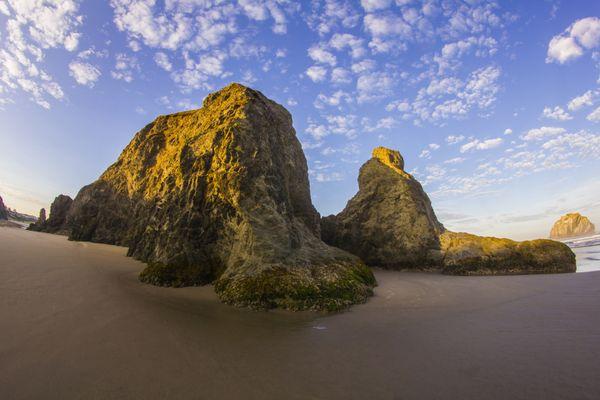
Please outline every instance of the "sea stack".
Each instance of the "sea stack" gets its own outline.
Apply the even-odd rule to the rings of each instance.
[[[207,96],[201,109],[161,116],[138,132],[116,162],[105,171],[97,181],[81,189],[69,213],[70,239],[126,245],[130,255],[149,264],[139,277],[143,282],[171,286],[197,285],[213,282],[218,296],[226,303],[257,308],[318,309],[334,310],[367,300],[375,283],[372,273],[358,257],[324,243],[320,238],[320,217],[311,202],[306,160],[292,125],[292,118],[285,108],[256,91],[237,83]]]
[[[560,218],[553,226],[550,233],[550,238],[555,239],[564,239],[589,236],[594,235],[596,232],[594,224],[586,217],[578,213],[568,213]]]
[[[3,201],[2,197],[0,197],[0,220],[8,220],[8,211]]]
[[[404,170],[404,162],[400,152],[382,147],[373,149],[372,157],[360,169],[358,180],[359,191],[348,203],[345,209],[339,215],[322,218],[322,238],[329,244],[348,250],[361,257],[367,264],[390,269],[423,269],[429,267],[438,267],[441,261],[439,236],[445,229],[437,219],[429,199],[419,182]]]
[[[457,233],[446,230],[437,220],[429,199],[416,179],[404,171],[404,162],[399,152],[379,147],[374,150],[371,158],[361,167],[359,177],[359,191],[348,203],[345,209],[337,215],[327,217],[322,220],[323,238],[327,243],[341,247],[361,257],[370,266],[394,269],[441,269],[444,273],[460,275],[478,275],[575,272],[575,256],[568,246],[551,240],[538,240],[521,242],[491,237],[481,237],[465,233]]]
[[[46,215],[44,207],[40,211],[40,216],[37,222],[30,225],[29,230],[57,234],[68,235],[70,231],[68,224],[67,217],[73,203],[73,199],[69,196],[61,194],[57,196],[51,204],[49,217],[46,220]]]

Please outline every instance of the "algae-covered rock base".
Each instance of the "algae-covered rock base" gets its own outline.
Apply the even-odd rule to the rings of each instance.
[[[311,203],[307,163],[292,125],[291,115],[283,107],[256,91],[238,84],[232,84],[206,98],[201,109],[161,116],[138,132],[113,165],[95,182],[83,188],[76,197],[69,215],[70,239],[129,246],[129,255],[149,264],[139,277],[144,282],[165,286],[182,286],[214,283],[217,294],[225,303],[256,308],[317,309],[335,310],[366,301],[375,283],[372,273],[359,258],[339,249],[326,245],[320,238],[320,216]]]
[[[456,233],[447,231],[440,236],[443,256],[444,273],[458,275],[478,275],[559,273],[576,271],[576,264],[575,255],[566,244],[546,239],[518,242],[507,239],[491,237],[482,237],[465,233]]]
[[[428,197],[417,180],[405,171],[403,158],[398,151],[380,147],[373,150],[372,158],[361,167],[359,177],[359,192],[349,201],[343,212],[322,219],[323,238],[328,243],[342,248],[359,256],[370,266],[392,269],[441,269],[444,273],[460,275],[487,275],[572,272],[576,271],[575,256],[568,246],[551,240],[538,240],[521,242],[491,237],[482,237],[465,233],[456,233],[448,231],[438,222]]]

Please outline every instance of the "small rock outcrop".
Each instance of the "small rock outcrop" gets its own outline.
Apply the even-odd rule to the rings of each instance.
[[[337,309],[367,300],[375,283],[371,272],[359,258],[337,248],[326,245],[320,238],[320,217],[311,202],[306,160],[294,131],[290,114],[283,107],[256,91],[238,84],[232,84],[206,98],[201,109],[159,117],[136,134],[115,163],[107,169],[97,181],[81,189],[69,213],[70,239],[126,245],[130,255],[149,264],[139,277],[143,282],[171,286],[197,285],[213,282],[218,296],[226,303],[257,308],[318,309]]]
[[[345,209],[339,215],[322,218],[322,237],[325,242],[356,254],[368,264],[390,269],[404,269],[434,267],[440,266],[441,258],[439,236],[444,230],[435,215],[429,199],[419,182],[404,170],[404,160],[398,151],[379,147],[373,150],[372,158],[361,167],[358,180],[359,191],[348,203]]]
[[[443,267],[445,273],[456,275],[496,275],[576,272],[576,262],[575,255],[567,245],[552,240],[542,239],[518,242],[509,239],[490,237],[482,237],[466,233],[457,233],[446,231],[440,238],[444,258]]]
[[[416,179],[404,171],[404,162],[399,152],[381,147],[373,151],[372,158],[361,167],[359,178],[359,192],[349,201],[342,213],[322,219],[323,239],[328,243],[342,248],[361,257],[368,265],[393,269],[441,269],[444,273],[460,275],[476,275],[575,272],[575,256],[568,246],[551,240],[538,240],[522,242],[447,231],[437,220],[429,199]]]
[[[2,197],[0,197],[0,220],[8,220],[8,211],[3,201]]]
[[[578,213],[568,213],[560,218],[553,226],[550,233],[550,238],[555,239],[564,239],[589,236],[594,235],[596,232],[594,224],[586,217]]]
[[[67,219],[67,217],[71,209],[73,203],[73,199],[66,195],[61,194],[55,198],[51,205],[49,217],[46,220],[46,215],[44,207],[40,211],[40,215],[37,222],[30,225],[28,229],[34,231],[58,234],[69,235],[70,231]]]

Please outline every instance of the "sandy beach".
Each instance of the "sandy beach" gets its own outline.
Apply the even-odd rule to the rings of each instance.
[[[125,256],[126,248],[68,241],[65,237],[0,227],[0,399],[185,399],[596,399],[600,397],[600,272],[573,274],[495,277],[457,277],[428,273],[375,272],[379,285],[369,303],[332,315],[314,313],[256,312],[220,304],[210,286],[180,289],[160,288],[138,283],[137,275],[144,265]]]

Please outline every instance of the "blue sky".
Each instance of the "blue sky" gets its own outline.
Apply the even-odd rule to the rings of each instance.
[[[116,158],[136,132],[158,115],[198,107],[206,94],[234,81],[250,85],[289,108],[308,159],[313,202],[323,215],[340,211],[356,191],[358,170],[375,146],[381,145],[401,150],[407,169],[423,183],[442,222],[450,229],[520,238],[546,237],[553,221],[566,212],[581,211],[600,226],[600,7],[599,1],[364,0],[360,1],[322,0],[296,2],[284,0],[138,0],[86,1],[0,0],[0,138],[3,150],[0,160],[0,193],[10,207],[35,214],[61,192],[75,196],[80,187],[95,180]]]

